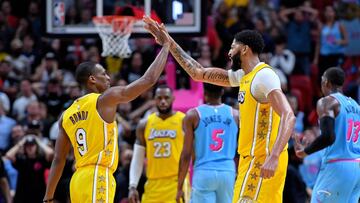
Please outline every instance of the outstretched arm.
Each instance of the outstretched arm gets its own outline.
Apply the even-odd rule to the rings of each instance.
[[[273,177],[278,164],[278,160],[281,153],[284,149],[289,140],[290,137],[293,132],[293,130],[295,123],[295,117],[290,105],[282,91],[277,89],[270,92],[268,96],[269,101],[271,105],[275,112],[279,115],[281,120],[280,123],[278,135],[275,142],[272,150],[265,160],[264,164],[261,169],[261,177],[265,178],[269,178]]]
[[[147,25],[145,28],[155,37],[156,41],[160,38],[168,39],[171,45],[170,47],[170,51],[176,60],[185,71],[189,74],[192,79],[196,81],[200,81],[217,85],[222,86],[231,86],[229,80],[228,73],[225,69],[217,68],[205,68],[201,65],[182,49],[174,40],[168,33],[163,25],[159,25],[152,19],[146,16],[145,16],[143,20]]]
[[[178,178],[177,197],[177,202],[180,202],[180,200],[183,196],[183,184],[187,174],[192,154],[193,149],[194,133],[195,126],[197,125],[198,120],[198,116],[195,109],[190,109],[187,113],[183,120],[184,139],[184,143],[180,159],[179,166]]]
[[[47,200],[50,202],[49,200],[53,199],[55,190],[59,180],[62,174],[64,166],[66,161],[66,157],[70,149],[71,143],[65,131],[62,126],[62,116],[59,122],[59,134],[56,143],[55,148],[55,152],[54,157],[50,170],[48,182],[44,199],[44,201]]]
[[[133,100],[138,96],[147,90],[156,83],[161,74],[164,69],[167,59],[169,51],[169,43],[165,44],[156,58],[142,77],[126,86],[116,86],[111,88],[106,91],[99,97],[98,104],[101,109],[101,107],[115,106],[120,103],[126,103]]]

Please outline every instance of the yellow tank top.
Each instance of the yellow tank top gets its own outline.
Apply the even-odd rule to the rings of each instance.
[[[116,169],[118,164],[117,126],[115,121],[111,123],[106,123],[100,116],[96,108],[97,100],[100,94],[92,93],[84,96],[74,101],[74,102],[63,114],[63,118],[62,125],[70,140],[74,150],[76,165],[76,169],[83,167],[89,166],[93,167],[97,166],[109,168],[113,173]]]
[[[175,114],[168,118],[164,120],[157,116],[157,113],[154,113],[149,116],[147,122],[145,129],[146,150],[147,162],[147,178],[152,179],[163,178],[171,176],[176,176],[178,173],[178,166],[182,149],[183,147],[184,136],[182,128],[182,121],[185,116],[186,115],[180,112],[176,112]]]
[[[254,97],[251,92],[251,86],[252,82],[256,75],[261,69],[266,68],[272,68],[265,63],[258,66],[249,73],[241,78],[238,98],[239,102],[240,127],[238,145],[238,153],[242,156],[255,156],[268,155],[271,151],[276,139],[278,132],[280,121],[280,117],[273,109],[269,103],[259,103]]]

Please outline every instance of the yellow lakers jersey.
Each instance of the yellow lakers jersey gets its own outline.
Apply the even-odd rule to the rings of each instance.
[[[251,92],[251,86],[252,82],[256,75],[261,69],[266,68],[272,68],[268,65],[264,63],[254,68],[251,72],[242,77],[240,82],[239,95],[239,103],[240,127],[238,145],[238,153],[243,156],[253,156],[268,155],[271,151],[276,139],[278,132],[280,121],[280,117],[273,109],[269,103],[261,103],[257,101],[254,97]]]
[[[68,136],[73,147],[77,169],[82,167],[91,166],[100,166],[108,168],[113,172],[116,170],[118,162],[117,128],[116,122],[108,123],[101,118],[96,108],[97,100],[100,94],[92,93],[84,96],[74,101],[72,105],[63,113],[63,118],[62,125]]]
[[[182,121],[185,116],[186,115],[180,112],[176,112],[175,114],[168,118],[164,120],[157,116],[157,113],[154,113],[149,116],[147,122],[145,129],[146,150],[147,162],[147,178],[152,179],[174,176],[178,174],[178,166],[182,149],[183,147],[184,136],[182,128]]]

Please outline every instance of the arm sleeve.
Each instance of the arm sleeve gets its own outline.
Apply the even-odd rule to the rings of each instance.
[[[274,90],[279,89],[281,90],[281,87],[280,80],[277,74],[272,69],[268,68],[264,68],[257,73],[252,83],[251,90],[252,93],[255,97],[257,99],[260,101],[267,98],[269,93]],[[264,97],[266,98],[261,98]]]
[[[243,70],[239,70],[235,71],[231,70],[228,70],[228,74],[230,85],[233,87],[238,87],[240,85],[240,81],[241,79],[245,74]]]
[[[134,147],[134,151],[130,166],[129,183],[129,187],[133,187],[137,188],[138,183],[142,173],[145,155],[145,147],[137,144],[135,144]]]
[[[335,120],[333,117],[325,116],[320,119],[320,128],[321,132],[319,137],[318,137],[308,146],[304,149],[304,152],[307,154],[311,154],[324,148],[334,143],[335,139],[335,134],[334,130]]]

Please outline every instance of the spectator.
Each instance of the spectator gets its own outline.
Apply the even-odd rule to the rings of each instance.
[[[81,16],[80,23],[82,25],[91,25],[92,23],[92,19],[91,17],[93,16],[91,10],[89,9],[83,9],[79,12],[81,12]]]
[[[28,79],[24,79],[26,80],[22,80],[20,84],[20,90],[21,96],[16,99],[13,104],[12,114],[17,120],[21,120],[25,118],[25,111],[26,107],[30,102],[35,101],[38,99],[32,90],[31,83]]]
[[[255,29],[260,33],[264,40],[265,45],[264,49],[262,53],[272,53],[274,50],[274,43],[272,38],[271,37],[268,33],[266,28],[266,24],[265,20],[261,17],[255,20]]]
[[[58,72],[58,63],[53,52],[48,52],[46,54],[41,62],[41,63],[36,69],[34,74],[33,74],[31,79],[34,81],[46,83],[51,79],[49,78],[54,78]]]
[[[129,63],[126,68],[125,66],[121,73],[122,77],[120,78],[124,78],[128,83],[130,83],[140,78],[143,74],[143,69],[144,71],[143,64],[143,58],[142,53],[138,51],[134,51],[132,54],[132,55],[129,60]]]
[[[11,132],[12,128],[16,125],[16,121],[9,117],[7,117],[1,101],[0,102],[0,143],[0,152],[4,152],[10,147],[11,141]]]
[[[284,36],[282,36],[275,39],[275,52],[273,56],[271,57],[269,65],[280,70],[289,78],[294,68],[295,62],[295,56],[291,50],[287,49],[286,48],[286,40]]]
[[[32,35],[26,34],[23,39],[23,52],[22,54],[25,59],[29,62],[29,64],[33,65],[38,56],[38,54],[34,47],[35,43],[34,39]]]
[[[15,195],[17,182],[18,172],[13,166],[10,160],[4,157],[3,156],[2,161],[3,161],[5,170],[7,175],[7,179],[9,184],[11,199],[13,199],[14,195]]]
[[[202,66],[207,67],[212,67],[211,53],[209,45],[205,44],[203,44],[202,46],[201,44],[201,49],[200,56],[197,60]]]
[[[0,62],[0,89],[5,93],[6,93],[10,100],[14,100],[16,97],[18,89],[17,88],[18,80],[17,80],[13,71],[12,61],[11,57],[6,57],[5,60],[1,61]]]
[[[304,130],[304,116],[305,116],[303,112],[298,110],[298,98],[296,96],[289,94],[288,93],[287,98],[292,109],[296,117],[296,120],[294,129],[295,133],[302,133]]]
[[[41,36],[41,27],[40,12],[39,5],[37,1],[31,1],[28,10],[28,18],[31,24],[32,35],[33,34],[35,38],[35,41],[39,40]]]
[[[4,110],[6,113],[7,114],[9,112],[10,108],[10,101],[8,97],[5,93],[0,91],[0,101],[2,104],[2,106]]]
[[[26,128],[34,121],[36,121],[36,122],[41,120],[40,103],[37,101],[32,101],[34,102],[30,102],[26,107],[26,117],[19,122],[19,124],[20,124]]]
[[[3,13],[6,19],[7,23],[12,29],[16,29],[16,28],[18,25],[18,18],[13,15],[12,14],[12,9],[11,5],[9,1],[6,0],[2,2],[1,6],[1,10]]]
[[[299,74],[303,74],[310,75],[310,65],[311,43],[311,38],[312,40],[311,32],[313,20],[312,22],[311,20],[315,19],[317,15],[317,10],[306,7],[297,7],[299,8],[284,9],[280,11],[280,16],[281,20],[285,23],[285,29],[287,33],[287,46],[289,50],[293,51],[296,57],[295,69],[295,73]],[[305,13],[310,13],[311,18],[305,18]],[[293,14],[292,18],[288,17]]]
[[[344,61],[344,56],[345,46],[348,42],[348,38],[347,33],[345,28],[336,18],[336,14],[334,8],[331,6],[326,6],[324,15],[325,19],[324,25],[321,28],[320,43],[316,50],[315,61],[314,63],[317,64],[318,62],[319,70],[318,74],[320,78],[326,70],[331,67],[343,65],[342,64]]]
[[[69,7],[67,12],[66,13],[65,20],[65,24],[68,25],[74,25],[79,23],[80,19],[79,20],[78,9],[77,10],[75,6],[70,6],[72,7]]]
[[[62,110],[65,103],[68,99],[68,96],[63,94],[63,90],[60,83],[61,82],[56,79],[52,79],[48,82],[47,86],[47,90],[45,94],[39,99],[44,103],[45,103],[48,110],[48,118],[50,122],[54,121]]]
[[[18,143],[25,135],[25,130],[23,126],[18,124],[16,124],[11,130],[11,142],[12,142],[11,146],[12,146]]]
[[[18,179],[15,197],[14,198],[14,203],[21,203],[25,202],[34,203],[42,202],[42,198],[46,188],[45,182],[45,178],[44,174],[46,169],[50,167],[50,162],[53,156],[53,149],[42,143],[39,138],[33,135],[27,135],[18,143],[13,147],[6,153],[6,157],[11,160],[14,166],[18,171]],[[21,150],[23,147],[23,153]]]
[[[2,159],[0,159],[0,185],[1,193],[0,197],[2,197],[5,201],[7,203],[11,203],[12,201],[12,196],[11,198],[9,183],[7,179],[7,176],[4,164]]]
[[[13,72],[16,74],[12,76],[16,78],[19,80],[20,80],[29,75],[31,71],[30,62],[27,57],[26,57],[22,55],[23,49],[23,43],[20,39],[16,38],[11,41],[11,56],[12,58]]]

